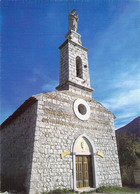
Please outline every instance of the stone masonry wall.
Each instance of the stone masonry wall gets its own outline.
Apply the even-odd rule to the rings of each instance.
[[[97,155],[95,157],[96,161],[97,183],[96,187],[103,186],[121,186],[121,182],[117,151],[115,134],[114,131],[114,115],[102,106],[102,105],[91,98],[87,97],[82,97],[89,104],[91,111],[90,118],[86,121],[79,120],[75,115],[73,111],[73,104],[76,99],[81,97],[81,96],[68,91],[61,91],[49,93],[41,94],[32,97],[39,101],[28,107],[22,113],[22,109],[20,109],[21,113],[9,123],[3,127],[1,131],[2,161],[1,159],[2,185],[3,190],[7,189],[20,191],[23,190],[27,193],[34,194],[59,188],[64,189],[64,188],[73,189],[73,167],[72,154],[68,155],[62,159],[60,154],[68,150],[72,151],[73,145],[78,136],[84,134],[89,137],[92,141],[96,150],[102,152],[104,155],[104,159]]]
[[[89,73],[88,61],[87,54],[87,49],[69,40],[67,41],[69,42],[64,42],[64,45],[61,47],[60,52],[60,86],[68,82],[66,81],[70,81],[84,87],[90,88]],[[82,70],[83,78],[80,78],[76,76],[76,57],[80,57],[80,58],[82,62]]]
[[[36,101],[33,105],[29,105],[27,102],[27,108],[25,111],[25,106],[23,106],[16,111],[12,118],[15,117],[12,120],[10,116],[6,122],[2,124],[1,132],[0,130],[1,140],[1,190],[6,191],[10,190],[23,191],[26,193],[29,193],[30,180],[32,164],[32,160],[34,145],[34,139],[36,123],[37,102]],[[14,116],[17,115],[19,116]]]
[[[96,151],[101,151],[104,155],[104,159],[97,155],[95,156],[96,160],[97,170],[97,186],[121,186],[121,181],[115,135],[114,130],[114,115],[102,106],[101,104],[90,98],[84,97],[82,98],[90,105],[91,113],[90,117],[88,121],[82,121],[78,119],[75,115],[73,111],[73,104],[76,99],[82,97],[68,91],[59,92],[55,92],[43,94],[40,94],[40,99],[38,102],[37,118],[37,122],[35,136],[34,149],[32,169],[31,178],[30,193],[33,194],[47,190],[47,191],[59,188],[63,189],[65,188],[69,189],[73,189],[73,174],[72,155],[69,155],[61,159],[60,154],[68,150],[72,151],[73,144],[77,137],[83,134],[87,135],[93,141]]]
[[[68,58],[68,44],[66,44],[60,51],[60,73],[59,80],[60,78],[59,83],[62,84],[63,84],[68,81],[69,77],[69,73]]]
[[[87,49],[85,49],[81,46],[75,45],[74,43],[70,42],[68,44],[69,63],[69,80],[82,86],[90,88],[89,73],[88,61],[87,54]],[[82,62],[83,79],[82,79],[78,77],[76,77],[76,57],[79,56],[81,58]]]
[[[71,93],[76,93],[78,95],[82,98],[85,97],[89,98],[90,97],[91,98],[92,97],[92,93],[85,90],[82,90],[79,88],[78,87],[69,85],[69,91],[73,92]]]

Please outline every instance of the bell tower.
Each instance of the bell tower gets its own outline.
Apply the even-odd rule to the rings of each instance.
[[[75,14],[76,12],[75,8],[69,15],[68,20],[69,18],[69,31],[65,36],[66,39],[64,43],[59,47],[60,51],[60,73],[59,84],[60,85],[55,88],[59,91],[64,90],[68,90],[81,95],[91,97],[93,89],[90,86],[89,70],[88,63],[87,50],[86,48],[82,46],[81,39],[81,35],[76,32],[77,30],[78,16],[79,15]]]

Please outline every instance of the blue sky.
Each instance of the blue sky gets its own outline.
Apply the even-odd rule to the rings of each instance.
[[[93,98],[101,103],[116,115],[115,124],[116,129],[128,123],[136,117],[140,115],[140,0],[69,0],[69,10],[76,9],[79,16],[78,31],[82,36],[82,43],[84,47],[88,48],[88,54],[91,82],[91,86],[95,89],[93,93]],[[1,101],[1,123],[14,112],[26,99],[35,94],[54,91],[59,82],[59,51],[58,47],[65,41],[65,35],[68,31],[68,0],[6,0],[1,2],[1,10],[0,17],[2,29],[1,32],[1,93],[0,97]]]

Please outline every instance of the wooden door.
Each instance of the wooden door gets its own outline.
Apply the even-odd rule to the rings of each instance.
[[[77,188],[86,187],[92,187],[93,185],[93,180],[92,169],[92,165],[91,156],[89,155],[87,156],[76,156],[76,184]]]

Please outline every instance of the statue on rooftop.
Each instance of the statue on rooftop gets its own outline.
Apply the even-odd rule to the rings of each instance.
[[[76,11],[74,8],[71,13],[70,13],[68,17],[69,23],[69,30],[72,30],[76,32],[77,30],[77,25],[79,18],[78,19],[78,14],[74,14],[76,13]]]

